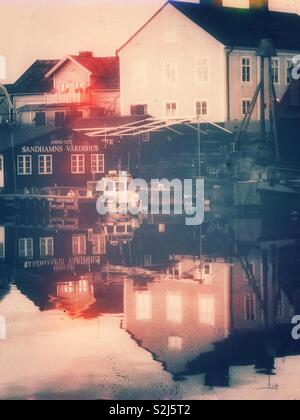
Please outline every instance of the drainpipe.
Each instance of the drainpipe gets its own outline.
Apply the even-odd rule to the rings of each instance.
[[[226,109],[226,119],[228,123],[230,122],[231,118],[230,96],[230,55],[232,52],[234,48],[231,46],[227,46],[225,47],[226,59]]]

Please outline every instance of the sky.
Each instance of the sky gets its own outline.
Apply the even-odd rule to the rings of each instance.
[[[13,82],[37,59],[58,59],[70,54],[75,54],[82,50],[92,50],[98,55],[113,55],[116,49],[122,45],[166,0],[0,0],[0,55],[5,57],[7,65],[6,82]],[[270,4],[273,9],[284,9],[295,11],[297,2],[299,10],[300,0],[270,0]],[[225,0],[230,6],[247,2],[247,0]]]

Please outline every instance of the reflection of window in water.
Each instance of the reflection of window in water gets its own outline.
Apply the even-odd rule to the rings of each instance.
[[[1,226],[0,229],[0,258],[5,258],[5,227]]]
[[[40,256],[43,257],[53,256],[54,254],[54,238],[52,237],[43,237],[45,238],[40,238]]]
[[[215,326],[215,297],[211,295],[200,295],[199,298],[199,320],[201,324],[209,325],[211,326]]]
[[[210,265],[209,264],[205,264],[204,269],[204,270],[205,275],[210,275],[211,270],[210,269]]]
[[[74,235],[72,239],[72,251],[74,256],[79,255],[86,255],[86,236],[84,235]]]
[[[183,319],[183,312],[182,297],[182,293],[178,292],[168,292],[167,295],[167,320],[172,322],[181,323]]]
[[[80,280],[79,283],[79,293],[86,293],[88,289],[88,281],[86,280]]]
[[[144,258],[144,266],[151,266],[152,264],[152,255],[145,255]]]
[[[150,292],[143,291],[143,292],[138,291],[135,293],[136,309],[136,320],[151,320],[152,318],[152,297]]]
[[[71,282],[65,282],[63,288],[64,286],[64,293],[73,293],[73,283]]]
[[[20,238],[19,241],[19,257],[22,258],[32,258],[33,256],[33,239],[31,238]]]
[[[92,238],[93,248],[93,255],[104,255],[106,251],[106,249],[105,236],[101,234],[93,234]]]
[[[250,293],[245,296],[245,320],[249,322],[251,321],[255,321],[256,319],[256,302],[255,295],[252,293]]]
[[[171,337],[168,337],[168,346],[169,350],[176,351],[181,351],[182,349],[183,341],[182,337],[173,336],[169,336]]]
[[[126,226],[122,225],[118,225],[116,229],[116,232],[119,233],[126,233]]]

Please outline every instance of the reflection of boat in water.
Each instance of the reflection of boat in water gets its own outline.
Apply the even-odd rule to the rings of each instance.
[[[120,242],[128,242],[132,240],[134,236],[134,232],[140,227],[140,223],[138,219],[133,217],[129,215],[121,215],[113,214],[111,215],[103,216],[102,221],[102,227],[106,237],[109,244],[113,246],[118,246]]]

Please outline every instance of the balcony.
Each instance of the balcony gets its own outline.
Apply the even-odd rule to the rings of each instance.
[[[88,103],[89,101],[89,94],[85,92],[85,93],[81,92],[77,93],[67,92],[69,93],[45,93],[45,104],[47,105],[60,104],[71,104]]]

